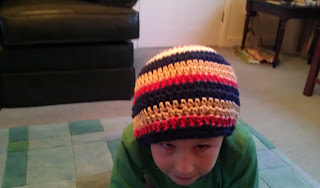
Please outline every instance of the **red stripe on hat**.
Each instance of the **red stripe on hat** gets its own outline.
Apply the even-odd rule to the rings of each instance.
[[[205,115],[203,117],[200,115],[195,116],[191,115],[187,118],[184,114],[180,119],[177,117],[171,117],[167,120],[163,120],[160,122],[158,121],[155,123],[148,124],[145,126],[134,130],[134,134],[136,138],[138,138],[153,131],[159,132],[168,130],[169,128],[176,129],[177,127],[184,128],[188,125],[192,127],[196,125],[201,127],[204,123],[214,125],[218,127],[230,127],[236,124],[237,119],[231,118],[224,118],[215,116]]]
[[[178,83],[184,83],[184,84],[188,81],[192,83],[195,81],[204,81],[219,82],[226,85],[232,86],[238,89],[238,84],[235,82],[217,75],[207,75],[202,73],[198,73],[196,74],[187,74],[189,75],[184,74],[172,77],[170,77],[167,79],[161,80],[148,85],[142,87],[137,91],[136,91],[134,96],[133,105],[135,104],[135,100],[144,93],[151,92],[160,88],[164,88],[167,85],[171,86],[174,83],[178,85],[180,84]]]

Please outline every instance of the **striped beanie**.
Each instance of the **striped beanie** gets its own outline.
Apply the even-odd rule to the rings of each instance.
[[[132,112],[134,134],[138,142],[143,145],[148,146],[153,143],[181,139],[206,138],[231,135],[235,128],[236,123],[240,110],[240,105],[237,78],[233,69],[227,61],[213,49],[208,47],[197,45],[190,45],[171,48],[155,56],[148,61],[139,74],[135,85]]]

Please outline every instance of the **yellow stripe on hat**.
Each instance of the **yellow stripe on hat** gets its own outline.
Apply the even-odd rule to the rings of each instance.
[[[189,46],[181,46],[172,48],[165,51],[155,56],[149,60],[146,64],[146,65],[150,64],[155,61],[162,59],[162,58],[171,56],[177,54],[193,51],[196,52],[201,52],[199,51],[206,52],[212,52],[217,54],[217,52],[213,49],[205,46],[199,45],[191,45]]]
[[[142,87],[157,82],[159,82],[166,79],[184,74],[197,74],[216,75],[222,78],[224,78],[237,83],[237,78],[231,66],[209,61],[198,60],[194,59],[194,60],[183,61],[181,62],[177,62],[173,64],[169,64],[168,66],[161,67],[156,70],[150,71],[146,73],[141,75],[137,78],[134,91],[136,92],[138,90]]]
[[[134,130],[140,128],[152,123],[156,123],[157,121],[162,122],[162,120],[167,120],[171,117],[176,117],[181,118],[183,115],[188,117],[191,115],[195,116],[200,115],[202,116],[207,115],[220,117],[237,119],[239,115],[240,111],[240,107],[235,103],[231,101],[228,101],[216,99],[214,100],[211,96],[208,100],[205,96],[201,100],[197,97],[195,100],[191,99],[186,100],[181,98],[180,104],[176,99],[171,104],[168,100],[164,103],[160,101],[159,106],[155,105],[151,108],[151,106],[143,110],[137,115],[133,119]]]

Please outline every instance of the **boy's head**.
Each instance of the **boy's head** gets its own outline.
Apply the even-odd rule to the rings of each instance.
[[[134,135],[139,143],[146,146],[150,146],[154,160],[160,170],[166,174],[176,183],[182,185],[189,185],[208,172],[212,169],[216,161],[224,137],[231,135],[235,128],[236,122],[239,115],[240,105],[237,79],[233,70],[229,63],[213,49],[205,46],[194,45],[192,46],[182,46],[169,49],[151,58],[142,69],[136,81],[134,98],[132,111]]]

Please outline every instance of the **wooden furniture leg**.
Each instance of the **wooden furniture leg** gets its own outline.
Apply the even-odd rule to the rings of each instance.
[[[313,59],[312,57],[312,62],[310,68],[310,69],[307,80],[305,86],[303,94],[307,96],[311,96],[312,94],[316,83],[319,84],[320,84],[320,79],[317,78],[319,73],[320,63],[320,36],[319,34],[318,38],[314,52]]]
[[[245,47],[245,44],[248,31],[249,24],[251,15],[250,14],[248,11],[246,14],[245,24],[244,28],[242,41],[241,48],[242,49],[246,48]]]
[[[251,10],[251,3],[249,2],[247,2],[246,7],[246,16],[244,28],[242,40],[241,47],[241,49],[244,49],[245,47],[245,45],[247,34],[249,30],[249,24],[251,16],[254,16],[255,12],[254,14]]]
[[[272,67],[275,68],[277,65],[279,61],[279,55],[282,43],[283,38],[285,31],[286,24],[288,19],[286,17],[285,19],[281,18],[280,18],[279,22],[277,35],[274,50],[275,48],[275,54]]]
[[[315,50],[315,48],[319,33],[320,33],[320,21],[318,20],[317,19],[317,24],[314,35],[312,43],[310,47],[310,53],[308,59],[308,64],[312,64],[311,63]]]
[[[279,35],[279,29],[281,26],[281,22],[279,19],[278,27],[276,28],[278,28],[275,42],[273,50],[275,51],[277,46],[277,43]]]

